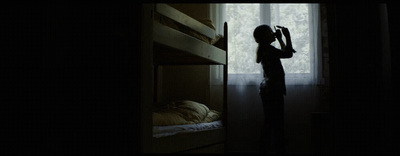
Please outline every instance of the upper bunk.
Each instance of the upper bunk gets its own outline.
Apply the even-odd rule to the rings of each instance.
[[[161,65],[227,65],[226,38],[226,33],[224,34],[224,38],[221,38],[223,46],[219,48],[212,44],[188,34],[186,30],[180,30],[180,28],[188,29],[191,34],[196,33],[195,35],[200,34],[200,37],[206,38],[209,40],[215,40],[215,30],[191,17],[166,4],[156,4],[154,10],[153,23],[154,63]],[[171,21],[178,25],[168,26]],[[163,23],[161,22],[166,20],[169,20]],[[224,30],[226,32],[226,24]],[[155,17],[159,18],[156,21]]]

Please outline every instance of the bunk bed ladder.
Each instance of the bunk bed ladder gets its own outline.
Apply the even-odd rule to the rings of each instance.
[[[226,151],[227,145],[227,141],[226,141],[228,137],[227,138],[228,130],[228,117],[227,119],[228,113],[228,108],[227,103],[228,105],[227,98],[227,90],[228,72],[228,31],[227,22],[224,22],[224,41],[223,45],[225,49],[226,55],[226,62],[223,66],[223,104],[223,123],[225,127],[225,140],[224,151]]]

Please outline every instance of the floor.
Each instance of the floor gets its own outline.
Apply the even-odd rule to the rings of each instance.
[[[330,140],[330,136],[329,118],[329,114],[321,113],[312,113],[310,116],[311,120],[308,124],[302,123],[298,124],[305,124],[301,126],[297,125],[286,125],[286,137],[287,151],[286,151],[288,155],[307,155],[317,153],[328,153],[331,149],[329,145]],[[251,123],[243,124],[242,122],[242,127],[235,127],[239,129],[247,128],[247,134],[234,134],[229,137],[228,135],[228,142],[227,147],[228,153],[259,153],[259,148],[258,139],[261,133],[261,128]],[[270,150],[274,153],[274,148]],[[295,130],[297,131],[290,131]]]
[[[312,96],[314,91],[307,88],[294,88],[288,90],[291,94],[288,95],[285,102],[285,136],[287,140],[287,152],[291,154],[308,154],[316,152],[329,151],[329,145],[325,142],[329,142],[329,126],[329,122],[328,114],[320,113],[315,112],[315,101]],[[233,97],[228,99],[230,106],[228,110],[229,121],[228,126],[227,150],[231,153],[258,153],[259,149],[258,143],[262,132],[260,127],[263,123],[263,114],[261,102],[258,93],[258,86],[246,86],[244,89],[237,86],[229,86],[228,97]],[[245,90],[245,92],[241,92],[241,90]]]

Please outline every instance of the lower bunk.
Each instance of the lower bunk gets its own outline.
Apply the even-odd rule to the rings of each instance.
[[[226,129],[221,119],[221,113],[217,111],[209,109],[206,105],[187,100],[175,101],[154,112],[153,113],[153,145],[152,149],[153,153],[224,153],[224,145],[226,138]]]

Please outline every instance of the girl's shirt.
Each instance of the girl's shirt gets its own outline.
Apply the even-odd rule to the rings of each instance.
[[[267,89],[272,92],[286,94],[285,80],[284,76],[285,76],[284,70],[280,59],[283,58],[291,58],[293,55],[292,51],[283,51],[276,48],[271,45],[264,45],[260,44],[258,48],[258,55],[261,59],[261,63],[263,67],[265,81],[266,81]]]

